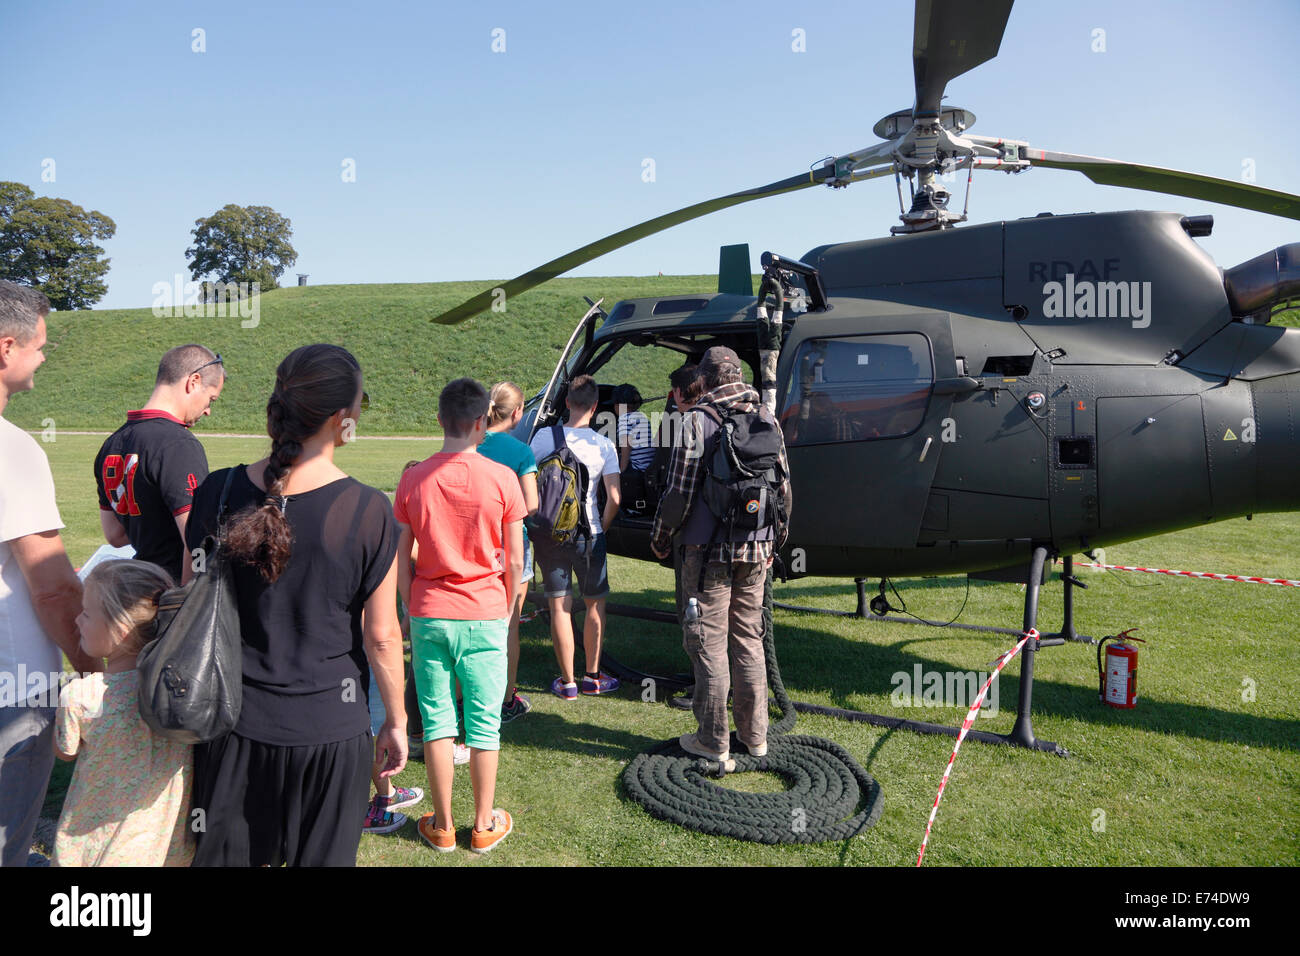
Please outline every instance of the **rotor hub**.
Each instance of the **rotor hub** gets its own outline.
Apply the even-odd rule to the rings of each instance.
[[[964,108],[945,106],[939,112],[938,116],[916,117],[910,108],[894,112],[880,119],[873,127],[873,133],[880,139],[894,139],[906,134],[918,121],[924,125],[932,125],[936,122],[943,128],[955,133],[959,133],[972,127],[977,119],[973,111]]]

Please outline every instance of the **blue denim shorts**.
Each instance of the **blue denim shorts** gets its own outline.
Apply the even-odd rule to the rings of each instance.
[[[600,534],[591,539],[580,538],[575,542],[564,545],[538,543],[537,562],[540,567],[545,597],[565,596],[571,593],[572,575],[576,573],[583,599],[605,597],[609,592],[605,535]]]

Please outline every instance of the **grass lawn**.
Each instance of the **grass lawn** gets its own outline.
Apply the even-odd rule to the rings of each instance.
[[[1300,859],[1300,648],[1291,629],[1300,606],[1300,589],[1084,571],[1089,590],[1077,593],[1077,625],[1096,637],[1134,626],[1150,643],[1141,649],[1139,706],[1128,712],[1098,703],[1094,648],[1081,645],[1046,648],[1036,657],[1035,732],[1069,749],[1070,759],[968,742],[964,744],[931,837],[926,865],[1295,865]],[[516,833],[483,860],[464,849],[444,857],[424,846],[411,824],[391,837],[364,837],[358,861],[364,865],[911,865],[953,741],[801,714],[795,731],[830,738],[845,746],[882,783],[884,812],[874,829],[845,843],[770,847],[696,834],[652,818],[623,794],[620,775],[631,758],[655,742],[694,729],[689,713],[642,701],[640,687],[610,697],[563,703],[545,691],[556,669],[546,626],[540,619],[523,626],[519,685],[535,706],[532,713],[504,727],[497,802],[515,814]],[[777,611],[777,646],[785,681],[795,699],[957,725],[964,714],[959,707],[904,709],[890,703],[896,674],[925,670],[982,671],[1011,641],[1008,637]],[[1107,562],[1300,578],[1293,542],[1300,538],[1300,515],[1260,515],[1108,549]],[[101,438],[62,434],[45,448],[53,466],[69,553],[79,565],[100,543],[91,461]],[[616,657],[649,672],[672,673],[688,667],[673,626],[611,617],[607,647]],[[436,451],[436,442],[375,440],[344,447],[336,460],[359,479],[391,492],[404,462]],[[671,573],[616,557],[609,568],[615,601],[670,607]],[[1018,585],[974,582],[962,621],[1018,626],[1023,597]],[[961,606],[967,582],[957,577],[899,581],[910,611],[944,621]],[[777,587],[780,600],[845,610],[853,606],[851,581],[809,578]],[[261,457],[266,440],[204,438],[212,468]],[[1018,660],[1003,673],[997,717],[977,719],[977,728],[1005,732],[1012,725]],[[1054,584],[1043,592],[1039,629],[1051,630],[1061,621],[1061,588]],[[460,826],[472,822],[468,768],[458,768],[454,808]],[[728,778],[727,785],[756,790],[780,788],[780,779],[751,774]],[[423,764],[413,760],[398,780],[428,789]],[[62,799],[56,776],[47,813]],[[407,814],[430,811],[428,800]]]

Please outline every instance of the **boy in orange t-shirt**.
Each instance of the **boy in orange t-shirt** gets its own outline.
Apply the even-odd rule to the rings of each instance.
[[[510,614],[506,583],[520,579],[523,555],[522,520],[527,513],[516,475],[508,468],[477,454],[486,431],[489,401],[485,388],[471,378],[449,382],[439,397],[438,420],[444,431],[443,450],[402,474],[393,506],[401,534],[398,550],[399,589],[409,609],[413,667],[424,731],[425,760],[435,812],[424,816],[417,825],[422,838],[440,852],[451,852],[456,846],[451,810],[454,738],[457,730],[453,681],[461,683],[476,816],[470,849],[488,852],[513,830],[511,814],[493,807],[498,759],[501,704],[507,678],[507,635]],[[411,572],[412,545],[419,546]]]

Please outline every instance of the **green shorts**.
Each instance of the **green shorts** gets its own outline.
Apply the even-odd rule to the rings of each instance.
[[[426,742],[456,736],[458,730],[454,691],[454,680],[460,680],[463,696],[466,745],[483,750],[499,750],[501,710],[507,678],[507,649],[508,619],[472,621],[412,617],[410,624],[413,669]]]

